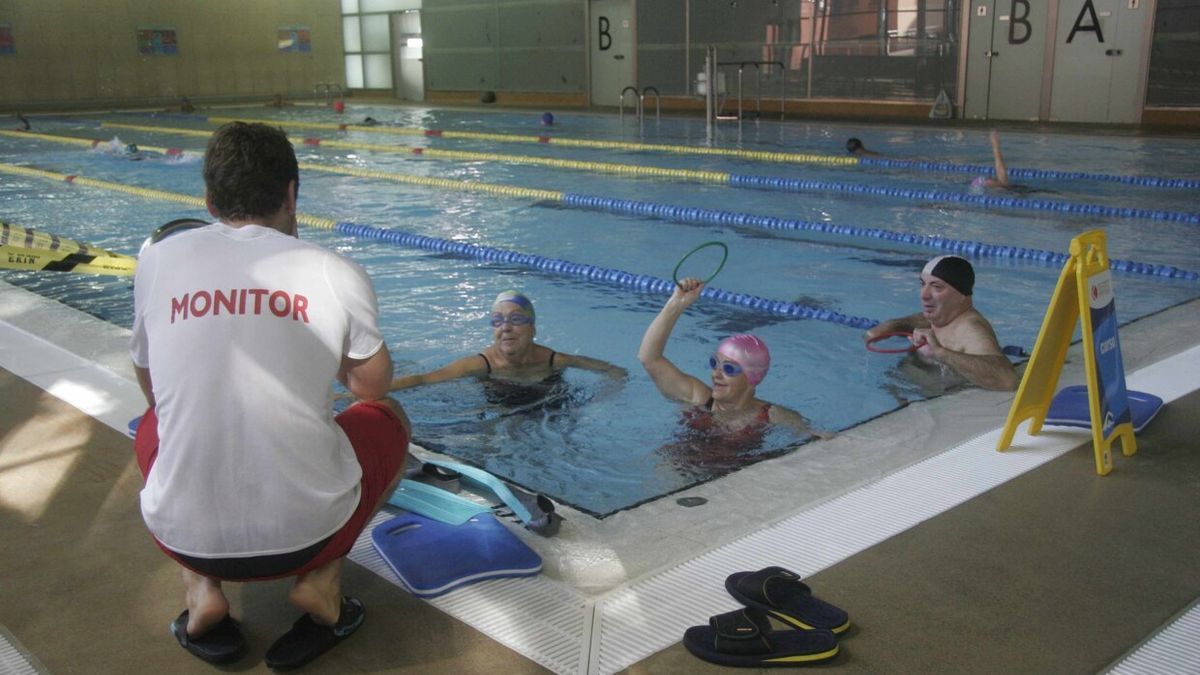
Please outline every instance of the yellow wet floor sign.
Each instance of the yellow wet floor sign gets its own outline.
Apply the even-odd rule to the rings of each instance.
[[[132,275],[136,268],[136,258],[94,247],[33,229],[0,222],[0,269],[39,271],[57,271],[124,276]]]
[[[1104,231],[1094,230],[1074,238],[1070,245],[1070,257],[1063,268],[997,448],[1002,451],[1008,448],[1020,423],[1030,418],[1029,434],[1034,435],[1040,432],[1055,391],[1077,321],[1081,319],[1085,361],[1085,373],[1096,467],[1100,475],[1107,475],[1113,469],[1111,445],[1119,436],[1124,456],[1131,456],[1137,451],[1118,335],[1115,302]]]

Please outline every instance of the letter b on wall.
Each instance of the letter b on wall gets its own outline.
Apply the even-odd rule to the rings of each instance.
[[[598,27],[599,31],[598,38],[598,49],[601,51],[608,50],[612,44],[612,37],[609,31],[610,23],[608,17],[602,16],[598,16]]]

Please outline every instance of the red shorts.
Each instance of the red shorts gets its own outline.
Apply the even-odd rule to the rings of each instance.
[[[294,554],[249,558],[210,560],[183,556],[156,541],[163,551],[182,565],[206,576],[231,580],[266,579],[293,576],[304,573],[347,555],[373,515],[404,465],[409,439],[399,418],[385,404],[374,402],[358,402],[334,418],[351,442],[362,471],[360,500],[357,508],[346,523],[317,549],[297,560]],[[144,479],[156,459],[158,449],[157,420],[154,409],[149,408],[139,423],[133,450]],[[261,572],[238,573],[228,576],[211,573],[210,563],[218,570],[226,562],[237,569]]]

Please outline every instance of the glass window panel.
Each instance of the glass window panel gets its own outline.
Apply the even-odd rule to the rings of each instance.
[[[421,4],[419,0],[361,0],[361,11],[366,12],[389,11],[399,11],[409,9],[419,9]]]
[[[364,54],[365,87],[373,89],[389,89],[393,88],[391,54]]]
[[[348,88],[356,88],[360,89],[364,87],[363,67],[362,56],[358,54],[345,55],[346,80]]]
[[[358,0],[341,0],[342,12],[344,14],[353,14],[358,12]]]
[[[362,51],[390,51],[390,23],[388,15],[379,15],[362,16],[362,24],[363,32]]]
[[[344,52],[357,52],[362,51],[362,46],[359,23],[359,16],[343,17],[343,28]]]

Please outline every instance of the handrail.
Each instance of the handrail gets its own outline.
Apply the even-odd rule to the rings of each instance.
[[[642,115],[642,105],[641,96],[635,86],[626,86],[622,91],[620,97],[620,106],[619,119],[623,124],[624,107],[625,95],[629,92],[633,92],[635,111],[640,122]]]
[[[318,82],[313,89],[314,97],[320,97],[323,93],[324,104],[329,105],[332,100],[342,101],[345,97],[344,88],[338,83],[330,83]],[[334,93],[336,89],[336,99],[332,98]]]
[[[742,77],[745,66],[755,66],[756,96],[757,101],[756,110],[758,117],[762,116],[761,73],[760,66],[778,66],[782,74],[785,68],[784,64],[779,61],[738,61],[736,62],[718,62],[716,66],[737,66],[738,83],[737,90],[738,105],[737,116],[739,124],[744,117],[742,106],[743,101],[742,86]],[[784,87],[787,77],[780,76],[780,120],[784,119],[785,105]]]
[[[647,86],[642,89],[641,96],[642,103],[641,103],[643,114],[644,112],[644,100],[646,95],[651,92],[654,94],[656,106],[656,122],[660,121],[661,101],[660,91],[655,87],[651,86]]]

